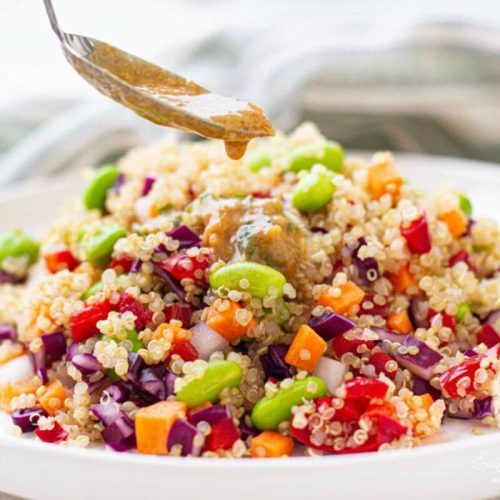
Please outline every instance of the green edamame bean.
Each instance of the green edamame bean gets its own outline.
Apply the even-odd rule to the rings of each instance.
[[[94,265],[103,266],[107,265],[109,263],[115,243],[120,239],[127,236],[127,234],[125,230],[119,226],[109,226],[104,228],[98,233],[90,238],[85,247],[87,260]]]
[[[282,297],[283,293],[283,287],[286,283],[286,279],[284,275],[278,271],[268,266],[252,262],[236,262],[225,266],[212,273],[209,279],[210,286],[215,289],[223,287],[230,290],[243,290],[248,292],[254,297],[259,298],[263,298],[271,293],[278,298]],[[240,284],[242,279],[248,281],[248,286],[243,289]]]
[[[96,172],[93,178],[89,183],[84,194],[84,204],[87,209],[97,209],[101,210],[105,207],[106,196],[109,189],[113,186],[119,175],[119,170],[117,166],[113,165],[106,165],[99,168]]]
[[[93,285],[82,295],[81,300],[85,300],[94,295],[103,288],[104,284],[101,280]]]
[[[262,153],[251,156],[248,163],[248,168],[250,171],[255,173],[261,170],[261,169],[269,167],[271,164],[271,156],[267,151]]]
[[[314,164],[321,164],[330,170],[339,172],[343,164],[344,156],[343,149],[339,143],[332,141],[326,141],[322,144],[317,145],[315,144],[297,147],[291,152],[290,157],[289,170],[295,172],[302,170],[310,170]]]
[[[30,264],[34,263],[37,259],[39,254],[39,244],[34,240],[19,230],[15,230],[13,231],[7,232],[0,234],[0,263],[9,257],[27,257]]]
[[[132,344],[132,350],[133,352],[137,352],[141,349],[145,348],[143,342],[139,339],[138,332],[134,330],[131,330],[127,331],[127,340],[129,340]]]
[[[469,218],[472,216],[472,204],[470,200],[467,196],[463,195],[459,195],[459,206],[462,212]]]
[[[292,196],[292,204],[299,210],[306,212],[316,212],[328,204],[332,199],[333,194],[335,190],[335,185],[333,184],[331,176],[324,174],[320,174],[312,172],[299,181],[294,190]]]
[[[466,316],[468,314],[471,312],[471,307],[469,303],[467,302],[463,302],[458,306],[456,316],[456,320],[460,323]]]
[[[293,406],[300,404],[305,400],[310,400],[327,395],[327,389],[323,380],[314,376],[309,376],[302,380],[296,380],[289,388],[279,388],[272,398],[266,397],[261,398],[254,407],[251,416],[253,425],[260,430],[276,430],[281,422],[290,420]]]
[[[208,366],[202,376],[191,381],[180,390],[177,395],[177,399],[186,403],[189,408],[192,408],[207,402],[215,402],[218,398],[222,390],[226,388],[232,388],[238,386],[241,381],[242,375],[242,369],[235,361],[216,360],[208,363]]]

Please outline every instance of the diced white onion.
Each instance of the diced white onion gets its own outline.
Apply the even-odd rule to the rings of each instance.
[[[333,394],[338,387],[343,383],[345,375],[348,369],[347,366],[340,362],[330,358],[325,357],[321,357],[313,372],[314,375],[322,379],[325,383],[329,392]]]
[[[0,385],[4,385],[13,381],[27,381],[34,375],[31,361],[29,355],[23,355],[12,360],[0,367]]]
[[[135,214],[140,222],[145,222],[151,218],[151,211],[154,201],[152,197],[146,196],[138,199],[135,204],[134,207]]]
[[[200,320],[191,330],[193,332],[193,336],[191,340],[192,345],[197,349],[200,359],[207,360],[209,359],[211,354],[218,351],[223,351],[227,348],[228,344],[227,340],[210,328],[207,324]]]

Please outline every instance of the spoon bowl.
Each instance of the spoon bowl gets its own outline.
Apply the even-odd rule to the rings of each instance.
[[[66,33],[60,29],[51,0],[43,0],[53,29],[60,41],[66,59],[80,75],[100,92],[154,123],[196,133],[205,137],[219,139],[225,141],[227,154],[234,159],[239,159],[244,154],[248,141],[254,138],[274,135],[274,130],[270,122],[260,108],[251,103],[213,93],[194,82],[106,43],[90,37]]]

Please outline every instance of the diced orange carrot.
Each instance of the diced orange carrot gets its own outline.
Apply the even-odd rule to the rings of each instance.
[[[209,308],[206,322],[208,326],[214,330],[227,340],[232,341],[247,334],[248,331],[256,325],[255,319],[252,319],[247,325],[243,325],[238,322],[236,318],[238,311],[244,308],[236,303],[228,301],[229,307],[221,312],[218,308],[218,305],[213,305]]]
[[[439,215],[439,218],[444,221],[447,225],[450,232],[454,238],[458,238],[467,232],[467,225],[468,221],[466,216],[464,215],[462,211],[457,209]]]
[[[150,208],[149,212],[149,216],[152,218],[154,218],[158,216],[159,215],[159,211],[157,206],[156,203],[153,203]]]
[[[62,384],[59,380],[55,380],[48,386],[46,388],[41,395],[38,396],[38,401],[40,405],[49,415],[53,416],[56,412],[64,406],[64,402],[66,398],[66,392]]]
[[[352,306],[361,304],[365,294],[361,288],[351,281],[348,282],[339,286],[341,293],[339,297],[333,297],[326,291],[321,294],[318,299],[319,304],[325,307],[330,307],[335,313],[342,314],[348,311]]]
[[[268,431],[264,431],[253,439],[251,445],[251,453],[253,458],[276,458],[286,456],[291,456],[294,446],[292,438],[280,434],[276,432]]]
[[[387,318],[387,327],[391,330],[399,333],[406,334],[413,332],[413,327],[409,317],[406,311],[402,311],[389,314]]]
[[[415,281],[409,269],[409,265],[407,264],[399,269],[396,274],[388,273],[387,277],[392,284],[395,293],[404,293],[408,288],[416,285]]]
[[[157,340],[164,337],[174,343],[185,340],[191,340],[193,335],[191,331],[182,328],[176,325],[173,325],[169,323],[161,323],[156,329],[152,337]]]
[[[135,421],[135,425],[137,445],[138,452],[143,454],[164,455],[168,454],[167,445],[167,441],[168,435],[173,424],[177,418],[185,418],[187,407],[185,403],[177,401],[162,401],[148,407],[144,407],[137,411]]]
[[[411,409],[415,409],[422,408],[426,410],[428,410],[432,404],[433,404],[434,400],[430,394],[431,393],[425,393],[418,396],[414,396],[414,397],[409,399],[407,402]],[[414,400],[415,398],[419,398],[419,405],[415,404]]]
[[[396,410],[392,403],[385,401],[381,404],[370,404],[363,413],[363,417],[369,417],[374,418],[382,415],[388,418],[394,419],[396,414]]]
[[[13,398],[20,396],[22,394],[34,394],[40,385],[39,382],[30,381],[28,382],[17,381],[13,382],[9,382],[7,385],[0,386],[0,409],[7,412],[11,412],[13,409],[11,406],[11,402]]]
[[[285,361],[289,364],[302,370],[313,371],[322,356],[326,350],[327,344],[324,339],[319,336],[314,330],[304,323],[299,329],[295,337],[286,354]]]
[[[382,161],[384,162],[377,163],[371,166],[368,170],[368,188],[374,199],[378,199],[385,194],[389,193],[395,196],[399,194],[400,188],[404,181],[399,172],[392,162],[388,161]]]

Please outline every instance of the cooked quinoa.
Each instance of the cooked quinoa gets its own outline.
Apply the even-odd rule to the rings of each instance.
[[[147,454],[216,457],[278,457],[294,453],[331,454],[373,451],[416,446],[441,429],[443,417],[475,419],[499,427],[500,313],[500,230],[494,221],[474,217],[466,194],[449,189],[430,196],[403,180],[391,153],[377,153],[369,163],[344,157],[341,146],[322,137],[314,125],[304,124],[291,134],[253,142],[243,160],[228,160],[219,142],[178,143],[173,141],[130,151],[116,165],[101,167],[90,181],[82,201],[74,199],[38,244],[19,231],[0,237],[0,358],[0,366],[29,353],[33,370],[0,388],[0,408],[12,414],[13,433],[34,432],[41,441],[84,447],[98,441],[117,451],[135,450]]]

